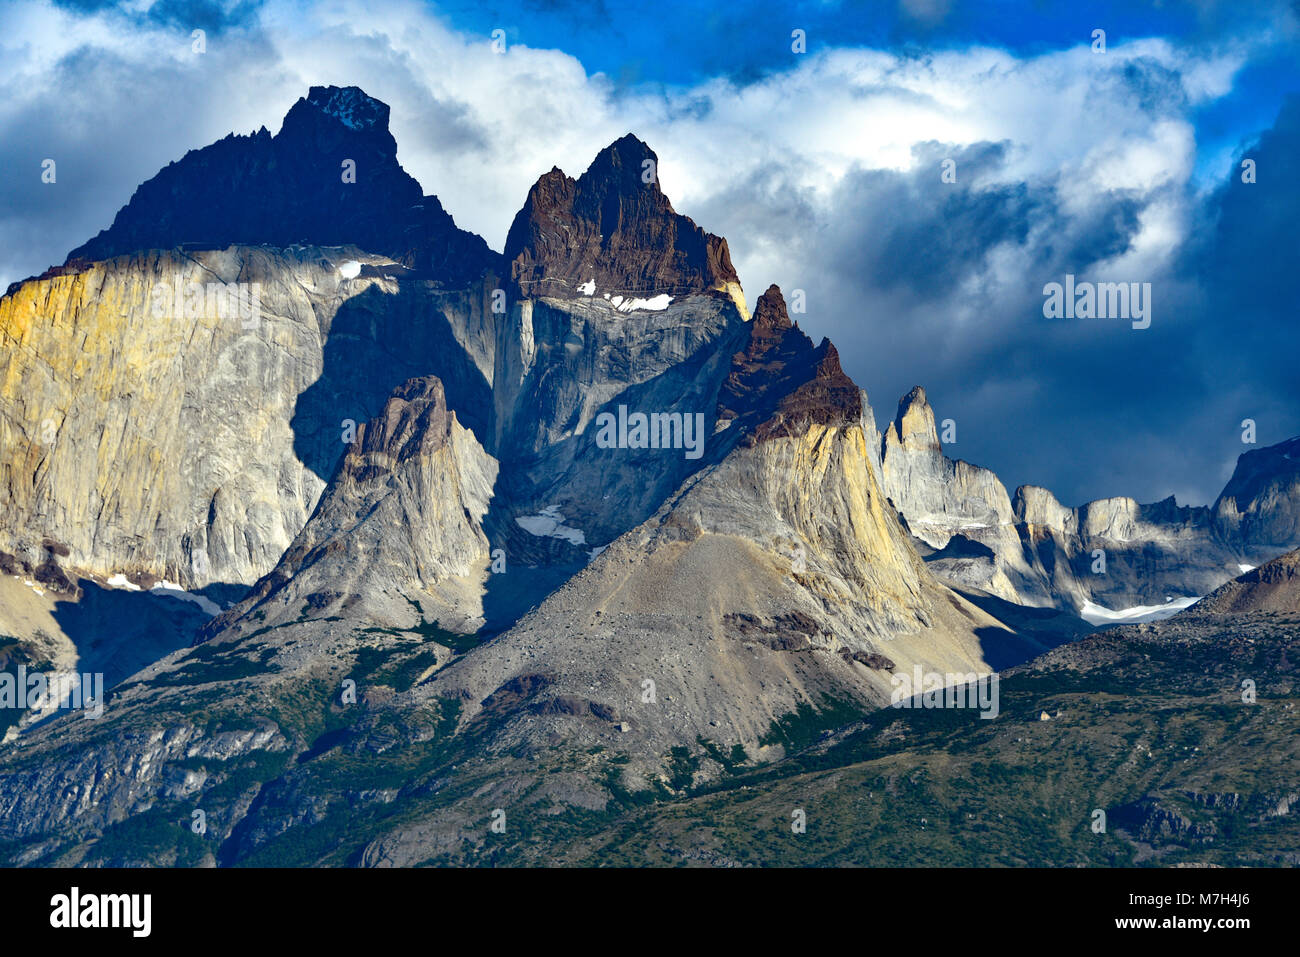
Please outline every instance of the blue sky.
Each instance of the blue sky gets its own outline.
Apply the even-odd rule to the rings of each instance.
[[[939,416],[960,424],[953,455],[996,469],[1008,484],[1044,484],[1069,504],[1109,495],[1212,501],[1242,450],[1239,421],[1254,417],[1262,445],[1300,434],[1300,330],[1294,320],[1295,231],[1300,214],[1300,22],[1297,2],[1026,3],[913,0],[886,3],[470,2],[148,0],[10,0],[0,13],[0,239],[0,284],[39,272],[109,223],[137,185],[167,163],[232,131],[276,130],[287,109],[314,84],[357,85],[390,105],[400,161],[458,220],[499,249],[530,184],[554,164],[577,175],[604,144],[633,131],[660,154],[660,181],[678,209],[727,240],[751,301],[771,282],[806,292],[805,330],[830,337],[883,423],[911,385],[925,385]],[[1090,279],[1152,282],[1154,323],[1142,332],[1118,323],[1051,323],[1041,316],[1042,286],[1070,272]],[[1258,161],[1258,182],[1241,184],[1237,165],[1245,155]],[[42,159],[58,159],[58,185],[39,184]],[[807,31],[807,53],[791,52],[793,29]],[[191,30],[208,30],[206,51],[192,52]],[[939,181],[942,162],[956,162],[957,183]],[[1090,50],[1094,28],[1106,30],[1106,53]],[[504,29],[508,52],[493,53],[488,38]]]

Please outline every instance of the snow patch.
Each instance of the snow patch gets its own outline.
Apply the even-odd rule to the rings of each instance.
[[[222,609],[214,602],[204,596],[186,591],[180,585],[163,580],[154,585],[150,590],[150,594],[174,598],[195,603],[206,613],[213,616],[220,614]]]
[[[581,284],[577,287],[578,292],[585,296],[593,296],[596,288],[594,278],[585,283]]]
[[[178,599],[195,603],[206,613],[212,616],[220,614],[222,610],[215,602],[202,595],[188,592],[178,584],[163,580],[155,584],[148,590],[151,595]],[[109,587],[138,592],[144,591],[141,587],[129,581],[124,574],[118,573],[109,577],[106,582]]]
[[[610,300],[620,312],[629,312],[635,310],[664,311],[672,301],[672,297],[666,293],[646,299],[636,298],[619,301],[622,297],[615,297]]]
[[[1244,574],[1254,570],[1256,566],[1245,564],[1240,564],[1239,562],[1238,567],[1241,573]]]
[[[1119,623],[1131,624],[1157,621],[1169,618],[1200,600],[1200,596],[1168,599],[1164,605],[1134,606],[1120,610],[1112,610],[1089,601],[1085,602],[1079,616],[1092,625]]]
[[[564,525],[565,516],[559,511],[559,507],[553,505],[544,509],[537,515],[516,518],[516,524],[534,536],[557,538],[566,540],[575,545],[585,545],[585,535],[581,530]]]
[[[342,277],[346,279],[355,279],[361,273],[361,263],[354,261],[348,261],[339,266],[339,272]]]

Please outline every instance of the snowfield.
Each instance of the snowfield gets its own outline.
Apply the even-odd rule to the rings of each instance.
[[[1170,599],[1163,605],[1135,606],[1120,610],[1112,610],[1091,602],[1085,602],[1079,616],[1091,624],[1098,625],[1119,623],[1130,624],[1163,620],[1169,618],[1200,600],[1199,596]]]

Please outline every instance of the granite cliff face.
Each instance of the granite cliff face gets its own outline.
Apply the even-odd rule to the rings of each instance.
[[[1240,456],[1233,475],[1213,507],[1215,526],[1221,535],[1241,541],[1247,547],[1269,551],[1300,541],[1300,436],[1274,446],[1246,452]]]
[[[163,579],[196,589],[215,583],[250,584],[273,566],[310,515],[342,449],[347,422],[362,422],[377,411],[393,387],[392,377],[420,374],[439,356],[448,388],[478,426],[486,427],[487,386],[494,360],[489,291],[481,286],[454,293],[387,276],[392,261],[352,248],[234,246],[217,251],[148,251],[23,284],[0,301],[0,515],[0,549],[39,565],[46,537],[68,548],[60,564],[103,580],[119,573],[134,581]],[[203,292],[230,283],[257,290],[257,310],[207,308]],[[363,271],[348,279],[348,262]]]

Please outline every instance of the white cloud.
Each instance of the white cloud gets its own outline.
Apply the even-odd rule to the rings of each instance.
[[[796,67],[743,87],[721,79],[667,92],[617,92],[604,75],[588,76],[578,61],[562,52],[512,45],[504,56],[493,53],[488,37],[459,34],[418,3],[398,2],[376,19],[364,2],[323,4],[270,3],[256,27],[209,38],[208,54],[193,56],[183,30],[125,30],[108,15],[78,16],[43,3],[13,3],[0,20],[6,55],[0,82],[11,110],[24,101],[23,90],[49,80],[73,51],[93,51],[143,65],[159,80],[173,73],[201,99],[177,97],[158,115],[150,134],[168,142],[173,157],[204,143],[188,138],[201,128],[213,139],[230,129],[245,133],[263,124],[274,130],[293,101],[312,84],[356,84],[389,104],[401,162],[467,227],[500,249],[511,220],[535,178],[554,164],[577,176],[598,149],[630,129],[648,141],[661,156],[660,183],[687,213],[765,166],[778,164],[811,201],[825,203],[852,169],[910,169],[916,142],[1009,141],[1015,148],[1005,176],[1025,180],[1077,164],[1091,186],[1147,190],[1188,174],[1193,146],[1189,131],[1159,103],[1148,104],[1122,80],[1126,65],[1141,59],[1177,73],[1198,97],[1222,93],[1241,59],[1240,52],[1200,58],[1157,40],[1114,45],[1101,57],[1084,46],[1027,59],[983,47],[907,59],[877,50],[837,49],[800,58]],[[100,128],[84,131],[90,140],[112,132],[113,96],[130,96],[131,90],[98,89]],[[731,235],[732,252],[745,263],[749,237]],[[751,287],[764,288],[767,276],[741,274]],[[723,233],[728,222],[704,222],[705,227]]]

